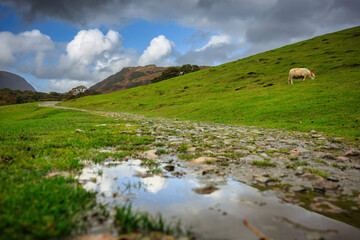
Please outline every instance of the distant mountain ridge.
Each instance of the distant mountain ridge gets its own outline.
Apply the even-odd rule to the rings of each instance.
[[[3,89],[8,88],[12,90],[17,90],[24,91],[28,90],[36,92],[35,88],[31,85],[22,77],[13,73],[8,72],[4,71],[0,71],[0,89]]]
[[[91,90],[102,93],[108,93],[120,91],[136,87],[150,84],[153,79],[160,76],[165,70],[172,67],[159,67],[155,65],[145,65],[147,66],[125,67],[120,71],[116,74],[112,75],[89,88]],[[208,68],[208,66],[199,66],[200,69]],[[175,68],[180,68],[179,66]]]
[[[102,93],[107,93],[119,91],[139,86],[150,84],[152,79],[161,75],[161,74],[167,67],[158,67],[155,65],[145,65],[147,66],[127,67],[123,68],[122,70],[115,74],[110,76],[102,81],[90,87],[89,89]]]

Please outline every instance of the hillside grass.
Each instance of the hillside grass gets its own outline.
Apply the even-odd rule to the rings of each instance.
[[[64,102],[60,105],[87,109],[138,113],[144,115],[232,124],[249,125],[272,128],[282,128],[290,130],[309,131],[313,129],[331,135],[343,137],[349,140],[356,141],[360,139],[359,123],[360,113],[360,26],[338,32],[325,35],[245,58],[239,60],[149,85],[118,92],[81,98],[73,101]],[[294,85],[287,85],[288,71],[295,67],[306,67],[316,74],[315,80],[307,79],[303,82],[294,79]]]
[[[35,103],[4,106],[0,106],[0,225],[0,239],[57,239],[69,236],[83,229],[90,222],[84,221],[90,209],[93,215],[95,210],[100,217],[102,212],[97,211],[98,206],[96,202],[95,193],[87,191],[81,187],[73,177],[48,177],[49,173],[67,171],[76,174],[84,165],[84,160],[99,162],[103,161],[107,158],[121,159],[134,153],[139,149],[147,149],[147,145],[154,141],[153,137],[147,136],[140,137],[136,135],[137,123],[131,122],[132,127],[125,126],[129,121],[125,122],[83,112],[40,107]],[[107,153],[99,151],[108,147],[115,147],[120,151]],[[81,130],[84,132],[76,132],[76,128]],[[127,134],[120,134],[124,131],[130,132]]]

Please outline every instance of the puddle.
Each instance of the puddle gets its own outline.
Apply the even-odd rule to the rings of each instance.
[[[86,190],[98,192],[97,199],[111,207],[123,205],[125,201],[131,201],[134,207],[155,214],[159,212],[167,219],[177,221],[178,218],[187,227],[191,226],[193,231],[199,235],[201,239],[235,239],[258,240],[257,236],[242,224],[242,219],[247,218],[248,222],[273,239],[321,239],[320,235],[324,239],[359,239],[360,233],[359,229],[316,213],[308,211],[298,206],[287,203],[283,203],[275,196],[282,193],[274,190],[262,192],[245,184],[230,179],[216,178],[211,178],[194,174],[185,174],[178,178],[173,176],[172,171],[179,172],[191,171],[180,166],[175,158],[168,157],[163,162],[162,168],[170,164],[176,167],[170,171],[163,170],[162,176],[147,174],[149,168],[141,165],[141,160],[131,159],[126,162],[111,161],[101,164],[90,165],[84,168],[78,179]]]

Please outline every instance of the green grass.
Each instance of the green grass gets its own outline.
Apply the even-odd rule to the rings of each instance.
[[[145,115],[233,124],[250,125],[272,128],[284,128],[290,130],[309,131],[313,129],[331,135],[340,136],[353,141],[360,139],[359,129],[360,125],[360,66],[359,62],[360,48],[360,26],[304,41],[221,65],[160,82],[119,92],[94,96],[86,97],[64,103],[61,105],[90,109],[139,113]],[[287,85],[288,71],[294,67],[306,67],[316,74],[315,80],[308,79],[304,82],[295,79],[293,86]]]
[[[135,232],[140,233],[147,235],[151,232],[158,232],[173,235],[180,236],[185,235],[183,231],[180,226],[180,222],[177,222],[177,224],[169,224],[165,222],[161,214],[156,214],[158,215],[153,216],[145,212],[136,211],[132,208],[131,204],[128,204],[116,209],[115,218],[115,226],[117,227],[120,234],[126,234]]]
[[[87,223],[83,221],[87,212],[96,207],[95,194],[86,191],[78,185],[74,179],[61,177],[46,178],[47,174],[54,171],[77,171],[83,167],[82,160],[91,160],[95,162],[100,162],[110,158],[121,159],[149,145],[154,141],[154,137],[139,137],[135,135],[127,135],[121,134],[126,128],[124,122],[82,112],[38,107],[36,103],[25,104],[0,107],[0,222],[0,239],[50,239],[66,237],[82,229]],[[115,148],[119,151],[107,152],[99,151],[110,147]],[[75,132],[76,128],[85,132]],[[109,126],[96,126],[104,123]],[[133,121],[131,125],[137,125]]]
[[[316,169],[312,168],[308,168],[307,170],[309,173],[317,175],[326,179],[327,178],[331,175],[327,173],[326,173],[323,171]]]
[[[259,161],[255,160],[251,163],[254,165],[266,167],[276,167],[276,163],[274,163],[269,161],[263,160],[265,161]]]
[[[286,164],[286,168],[296,168],[300,166],[307,166],[308,164],[309,163],[302,161],[304,162],[297,162],[289,164]]]

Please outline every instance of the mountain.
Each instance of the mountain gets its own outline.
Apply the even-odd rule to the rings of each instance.
[[[161,73],[167,68],[163,67],[158,67],[155,65],[145,65],[147,66],[127,67],[123,68],[121,71],[111,76],[96,84],[88,89],[103,93],[107,93],[119,91],[139,86],[150,84],[152,79],[161,75]]]
[[[12,90],[19,90],[24,91],[28,90],[33,91],[35,92],[36,90],[23,78],[18,75],[8,72],[4,71],[0,71],[0,89],[8,88]]]
[[[181,119],[245,125],[303,131],[314,130],[356,141],[360,141],[360,64],[359,60],[360,52],[360,26],[324,35],[251,56],[235,61],[144,86],[124,91],[88,97],[80,98],[73,102],[65,102],[63,105],[87,109],[130,112],[146,115]],[[299,80],[294,80],[294,85],[288,85],[288,76],[290,68],[309,68],[316,76],[314,80],[308,78],[303,82]]]

